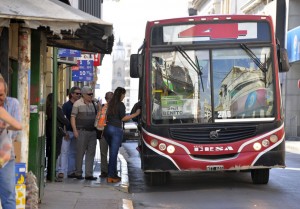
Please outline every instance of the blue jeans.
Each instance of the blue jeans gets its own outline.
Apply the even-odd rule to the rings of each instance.
[[[75,164],[76,158],[76,140],[74,137],[74,136],[73,132],[69,131],[68,130],[69,138],[68,140],[63,139],[61,148],[60,163],[58,170],[59,173],[64,173],[65,178],[68,175],[75,173],[76,169],[76,162]]]
[[[16,198],[15,189],[15,160],[11,160],[4,166],[5,167],[0,169],[0,196],[2,207],[4,209],[16,209],[16,201],[15,196]]]
[[[108,176],[111,177],[116,177],[117,175],[117,158],[119,150],[120,147],[122,142],[123,136],[123,129],[114,126],[108,125],[105,128],[104,133],[104,137],[109,147],[109,155],[108,172]]]

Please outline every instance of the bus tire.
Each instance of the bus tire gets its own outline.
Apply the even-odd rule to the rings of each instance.
[[[149,175],[150,179],[149,179],[150,181],[150,185],[152,186],[165,185],[167,182],[168,172],[150,172],[150,177]]]
[[[267,184],[269,180],[269,170],[271,169],[253,169],[252,171],[251,169],[251,174],[252,182],[255,184]]]

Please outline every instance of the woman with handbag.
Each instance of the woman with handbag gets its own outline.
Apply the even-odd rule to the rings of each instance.
[[[53,109],[52,105],[53,101],[53,93],[51,93],[47,96],[46,103],[46,117],[47,115],[46,124],[46,156],[48,160],[47,167],[47,180],[50,180],[52,169],[51,167],[52,163],[52,149],[53,151],[52,142],[52,121]],[[61,107],[57,106],[57,120],[56,145],[56,149],[55,158],[57,161],[59,154],[60,156],[61,150],[62,140],[66,133],[64,130],[64,126],[68,126],[70,124],[68,119],[65,116]],[[58,172],[57,176],[55,180],[61,182],[64,177],[64,176],[63,172],[58,171]],[[56,167],[55,165],[54,170]]]
[[[108,174],[107,183],[116,183],[121,181],[121,178],[117,174],[117,158],[118,152],[122,142],[123,136],[123,127],[122,123],[136,117],[140,114],[140,108],[134,113],[130,115],[126,115],[124,102],[123,104],[122,100],[124,99],[126,91],[123,87],[119,87],[115,90],[112,98],[108,104],[106,125],[104,131],[104,137],[108,144],[109,148],[109,157],[108,170]]]

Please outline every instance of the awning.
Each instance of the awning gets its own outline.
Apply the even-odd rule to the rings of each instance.
[[[93,52],[97,52],[103,54],[111,54],[114,40],[112,31],[113,29],[112,24],[95,17],[61,2],[56,0],[0,0],[0,27],[9,27],[11,23],[24,23],[24,27],[41,30],[45,31],[47,38],[47,45],[64,48],[75,49]]]

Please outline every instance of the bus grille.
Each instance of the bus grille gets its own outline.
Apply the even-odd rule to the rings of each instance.
[[[198,128],[170,128],[170,134],[171,138],[178,140],[196,144],[205,143],[221,143],[232,142],[242,140],[256,135],[257,130],[256,126],[240,126],[238,127],[230,127]]]

